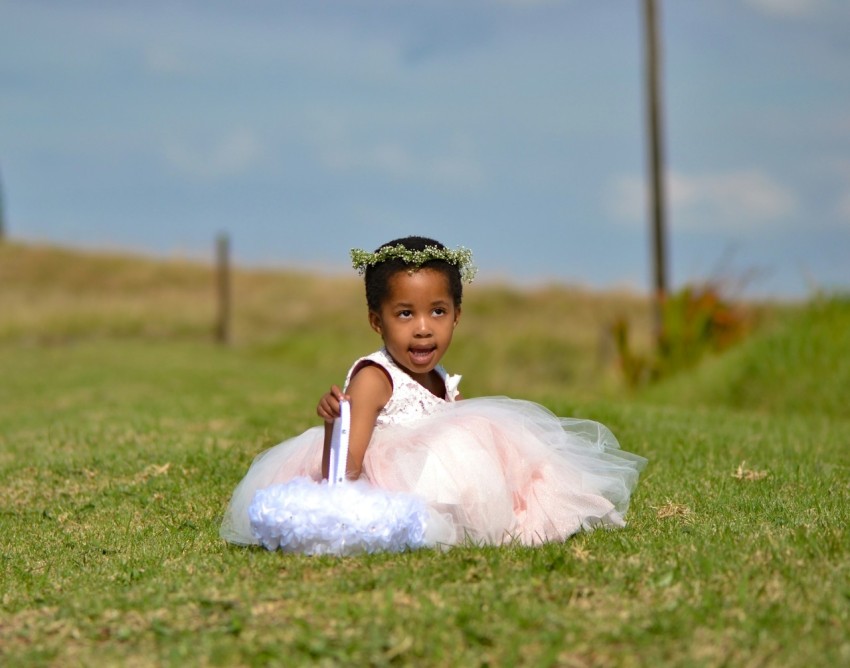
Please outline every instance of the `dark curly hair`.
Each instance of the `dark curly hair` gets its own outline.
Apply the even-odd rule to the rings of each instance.
[[[367,266],[365,272],[365,285],[367,305],[370,311],[379,312],[382,303],[387,297],[389,290],[389,281],[392,276],[401,271],[408,271],[412,266],[399,258],[393,258],[374,265]],[[435,259],[424,263],[421,267],[435,270],[443,274],[447,279],[451,295],[456,308],[460,307],[462,300],[462,286],[461,275],[459,267],[444,260]],[[416,236],[410,236],[391,241],[381,245],[375,252],[382,248],[402,245],[409,250],[421,251],[429,246],[444,249],[444,245],[438,241],[429,238]]]

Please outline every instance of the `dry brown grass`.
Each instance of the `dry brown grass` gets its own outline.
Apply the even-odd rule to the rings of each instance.
[[[212,266],[186,260],[159,260],[135,255],[79,251],[49,246],[8,243],[0,247],[0,341],[54,342],[83,337],[118,336],[205,338],[211,336],[216,311],[215,278]],[[235,343],[250,343],[277,337],[288,328],[312,324],[344,309],[356,299],[356,281],[288,272],[236,269],[233,273],[233,332]]]
[[[8,243],[0,245],[0,343],[56,344],[83,338],[107,337],[212,339],[216,309],[213,266],[182,259],[157,259],[127,254],[72,250],[52,246]],[[463,321],[448,360],[455,366],[493,369],[480,383],[479,391],[502,392],[533,386],[540,392],[568,386],[617,383],[616,356],[609,327],[616,318],[626,318],[631,323],[637,349],[648,347],[649,313],[645,298],[625,292],[599,292],[557,284],[527,289],[489,282],[484,277],[466,289]],[[375,344],[367,325],[362,285],[358,277],[334,277],[301,272],[237,268],[233,270],[232,333],[234,345],[272,344],[299,333],[314,333],[317,338],[343,337],[365,348]]]

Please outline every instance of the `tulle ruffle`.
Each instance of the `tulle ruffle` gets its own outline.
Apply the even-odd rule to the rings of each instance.
[[[633,489],[646,462],[644,458],[621,450],[618,441],[606,426],[591,420],[558,417],[537,403],[502,397],[487,397],[462,400],[415,422],[375,431],[364,460],[364,470],[373,484],[384,489],[408,492],[422,497],[443,521],[429,526],[428,537],[436,543],[452,545],[464,542],[498,544],[515,541],[530,545],[563,540],[578,531],[602,527],[622,527]]]
[[[248,512],[253,537],[267,549],[316,555],[329,554],[341,556],[382,551],[396,552],[423,547],[425,543],[425,529],[428,513],[423,500],[407,494],[389,492],[375,487],[362,480],[333,485],[299,476],[293,480],[256,491]]]
[[[588,420],[557,417],[539,404],[502,397],[484,397],[449,403],[432,415],[407,423],[376,428],[363,462],[363,479],[386,492],[408,494],[421,499],[427,510],[424,538],[425,545],[454,545],[465,542],[496,544],[515,541],[528,545],[562,540],[583,529],[622,526],[632,493],[646,459],[621,450],[615,436],[602,424]],[[301,477],[320,490],[323,429],[318,426],[259,455],[233,495],[220,534],[231,543],[258,544],[261,539],[253,534],[248,510],[256,492]]]
[[[321,468],[324,437],[324,427],[313,427],[299,435],[269,448],[256,456],[244,477],[236,487],[224,515],[220,531],[221,537],[231,543],[243,545],[256,545],[260,542],[253,536],[248,511],[257,491],[301,477],[307,477],[318,483],[322,478]]]

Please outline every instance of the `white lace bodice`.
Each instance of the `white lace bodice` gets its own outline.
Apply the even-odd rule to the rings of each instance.
[[[374,353],[359,359],[353,364],[346,377],[344,390],[346,392],[353,373],[366,361],[379,365],[389,374],[393,387],[392,397],[377,416],[376,427],[380,427],[404,423],[429,415],[455,400],[458,395],[458,386],[461,379],[461,375],[449,375],[440,364],[435,368],[446,386],[446,397],[439,398],[417,382],[398,366],[384,348]]]

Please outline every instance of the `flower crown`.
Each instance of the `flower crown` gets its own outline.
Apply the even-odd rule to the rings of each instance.
[[[365,273],[367,268],[388,260],[395,259],[401,260],[404,264],[419,267],[430,261],[441,260],[458,267],[462,280],[469,283],[473,280],[478,269],[472,262],[472,251],[461,246],[454,250],[446,248],[441,248],[431,245],[426,246],[423,250],[413,250],[406,248],[402,243],[397,245],[381,247],[375,252],[370,252],[359,249],[351,249],[350,253],[353,267],[361,274]]]

